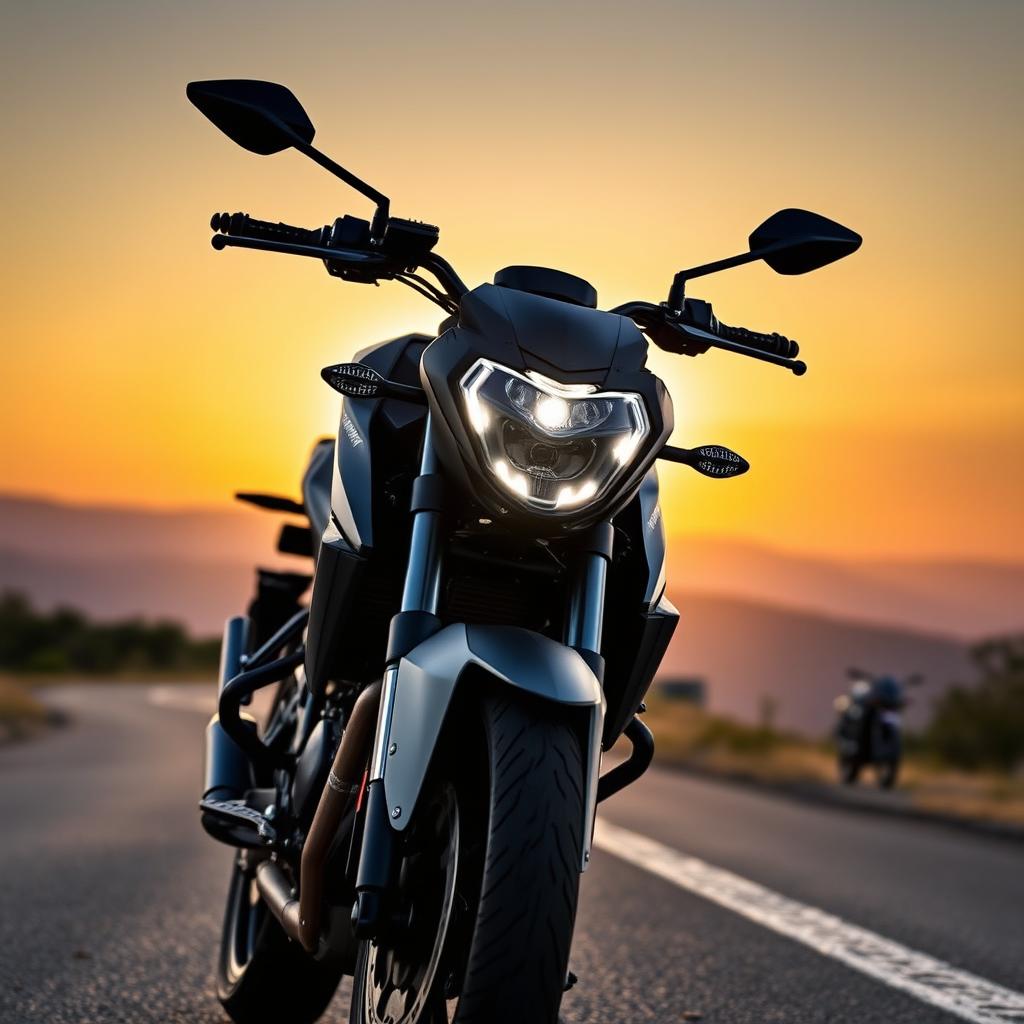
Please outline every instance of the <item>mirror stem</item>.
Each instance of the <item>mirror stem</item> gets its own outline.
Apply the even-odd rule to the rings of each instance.
[[[371,226],[371,237],[376,240],[380,239],[383,235],[389,215],[390,199],[309,144],[295,136],[292,145],[298,150],[376,204],[376,209]]]
[[[678,272],[675,276],[670,290],[667,304],[670,310],[677,313],[681,311],[685,297],[685,285],[688,280],[707,275],[760,260],[774,252],[786,247],[788,243],[782,242],[756,251],[752,251]]]

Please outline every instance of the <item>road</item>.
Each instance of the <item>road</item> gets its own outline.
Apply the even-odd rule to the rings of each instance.
[[[637,786],[609,802],[601,815],[608,824],[585,880],[572,965],[581,981],[562,1004],[565,1024],[632,1024],[700,1019],[707,1024],[865,1024],[948,1024],[957,1020],[1024,1021],[1024,926],[1024,848],[1014,842],[949,830],[937,825],[850,812],[653,769]],[[52,698],[75,717],[73,726],[0,751],[0,1021],[13,1024],[206,1023],[226,1020],[211,993],[211,967],[231,854],[201,834],[195,809],[200,772],[204,693],[191,688],[93,687],[57,690]],[[969,992],[958,1016],[938,1007],[981,978],[1011,992]],[[342,992],[324,1020],[341,1024],[347,1009]],[[956,968],[947,975],[918,953]]]

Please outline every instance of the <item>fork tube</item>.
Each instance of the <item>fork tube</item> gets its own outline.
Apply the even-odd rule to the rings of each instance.
[[[614,529],[609,521],[593,526],[583,538],[577,553],[575,577],[571,580],[564,634],[566,644],[576,650],[603,689],[605,668],[605,661],[601,653],[602,635],[608,568],[613,553]],[[585,797],[584,842],[581,870],[585,870],[590,857],[601,767],[604,718],[604,699],[599,706],[593,709],[590,719],[587,747],[589,754],[588,780]]]
[[[381,779],[383,775],[392,717],[399,660],[419,642],[439,627],[437,616],[441,582],[442,504],[441,479],[437,473],[438,463],[432,440],[431,417],[427,415],[419,475],[414,483],[411,502],[413,517],[409,555],[400,611],[392,620],[387,653],[379,718],[369,776],[371,782]]]
[[[356,881],[357,899],[353,914],[354,932],[361,939],[376,934],[386,913],[388,893],[393,889],[398,863],[396,833],[392,827],[383,782],[386,766],[400,659],[414,647],[441,627],[437,614],[440,598],[443,534],[443,484],[433,443],[431,417],[427,415],[420,469],[412,491],[411,509],[413,516],[409,554],[400,610],[391,623],[378,719],[372,752],[366,798],[365,822]]]
[[[565,633],[565,643],[578,651],[599,655],[601,648],[607,572],[612,550],[613,531],[610,523],[603,523],[593,528],[588,535],[580,553],[576,575],[570,584],[569,602]]]
[[[416,611],[436,615],[439,603],[441,568],[441,511],[439,507],[429,507],[440,503],[427,501],[425,495],[416,493],[426,491],[439,481],[437,458],[432,439],[431,418],[428,413],[419,475],[413,488],[413,519],[409,559],[403,592],[401,607],[402,612]]]
[[[578,650],[586,650],[599,653],[601,645],[604,602],[608,561],[601,555],[589,552],[583,558],[570,595],[566,641],[568,645]]]

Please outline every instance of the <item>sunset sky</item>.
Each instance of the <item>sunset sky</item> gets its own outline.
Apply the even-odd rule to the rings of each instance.
[[[215,209],[316,226],[347,212],[368,216],[369,204],[296,153],[260,158],[233,146],[185,101],[185,83],[196,78],[249,77],[283,81],[299,96],[317,126],[319,146],[391,196],[393,213],[441,225],[440,249],[472,286],[508,263],[550,264],[590,279],[605,307],[631,298],[664,299],[674,270],[742,250],[749,230],[782,206],[812,208],[853,227],[866,239],[858,254],[808,277],[781,278],[759,264],[693,284],[725,321],[797,337],[811,369],[804,378],[719,352],[694,360],[654,351],[649,366],[669,382],[676,402],[675,444],[726,443],[753,463],[746,479],[714,483],[673,465],[661,470],[669,530],[736,534],[794,549],[837,555],[1024,559],[1024,309],[1020,248],[1024,232],[1024,4],[1017,2],[708,2],[556,3],[107,2],[18,5],[3,14],[3,234],[0,318],[5,385],[0,415],[1,490],[85,502],[158,506],[222,506],[236,487],[294,492],[312,439],[336,429],[337,397],[319,380],[319,369],[380,338],[437,327],[436,309],[399,285],[347,286],[310,261],[269,254],[212,251],[207,223]]]

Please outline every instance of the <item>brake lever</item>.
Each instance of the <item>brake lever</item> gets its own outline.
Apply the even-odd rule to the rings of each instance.
[[[797,376],[802,376],[807,371],[807,364],[802,360],[788,358],[743,345],[680,321],[668,322],[667,326],[684,336],[686,348],[682,349],[687,355],[697,345],[701,344],[705,346],[701,351],[706,351],[711,347],[750,357],[789,369]],[[659,347],[667,347],[659,344]]]
[[[724,338],[675,318],[665,306],[641,301],[634,301],[616,307],[609,311],[633,319],[656,346],[666,351],[689,356],[695,356],[705,353],[712,347],[750,357],[789,369],[797,376],[803,375],[807,369],[806,362],[758,350]]]

